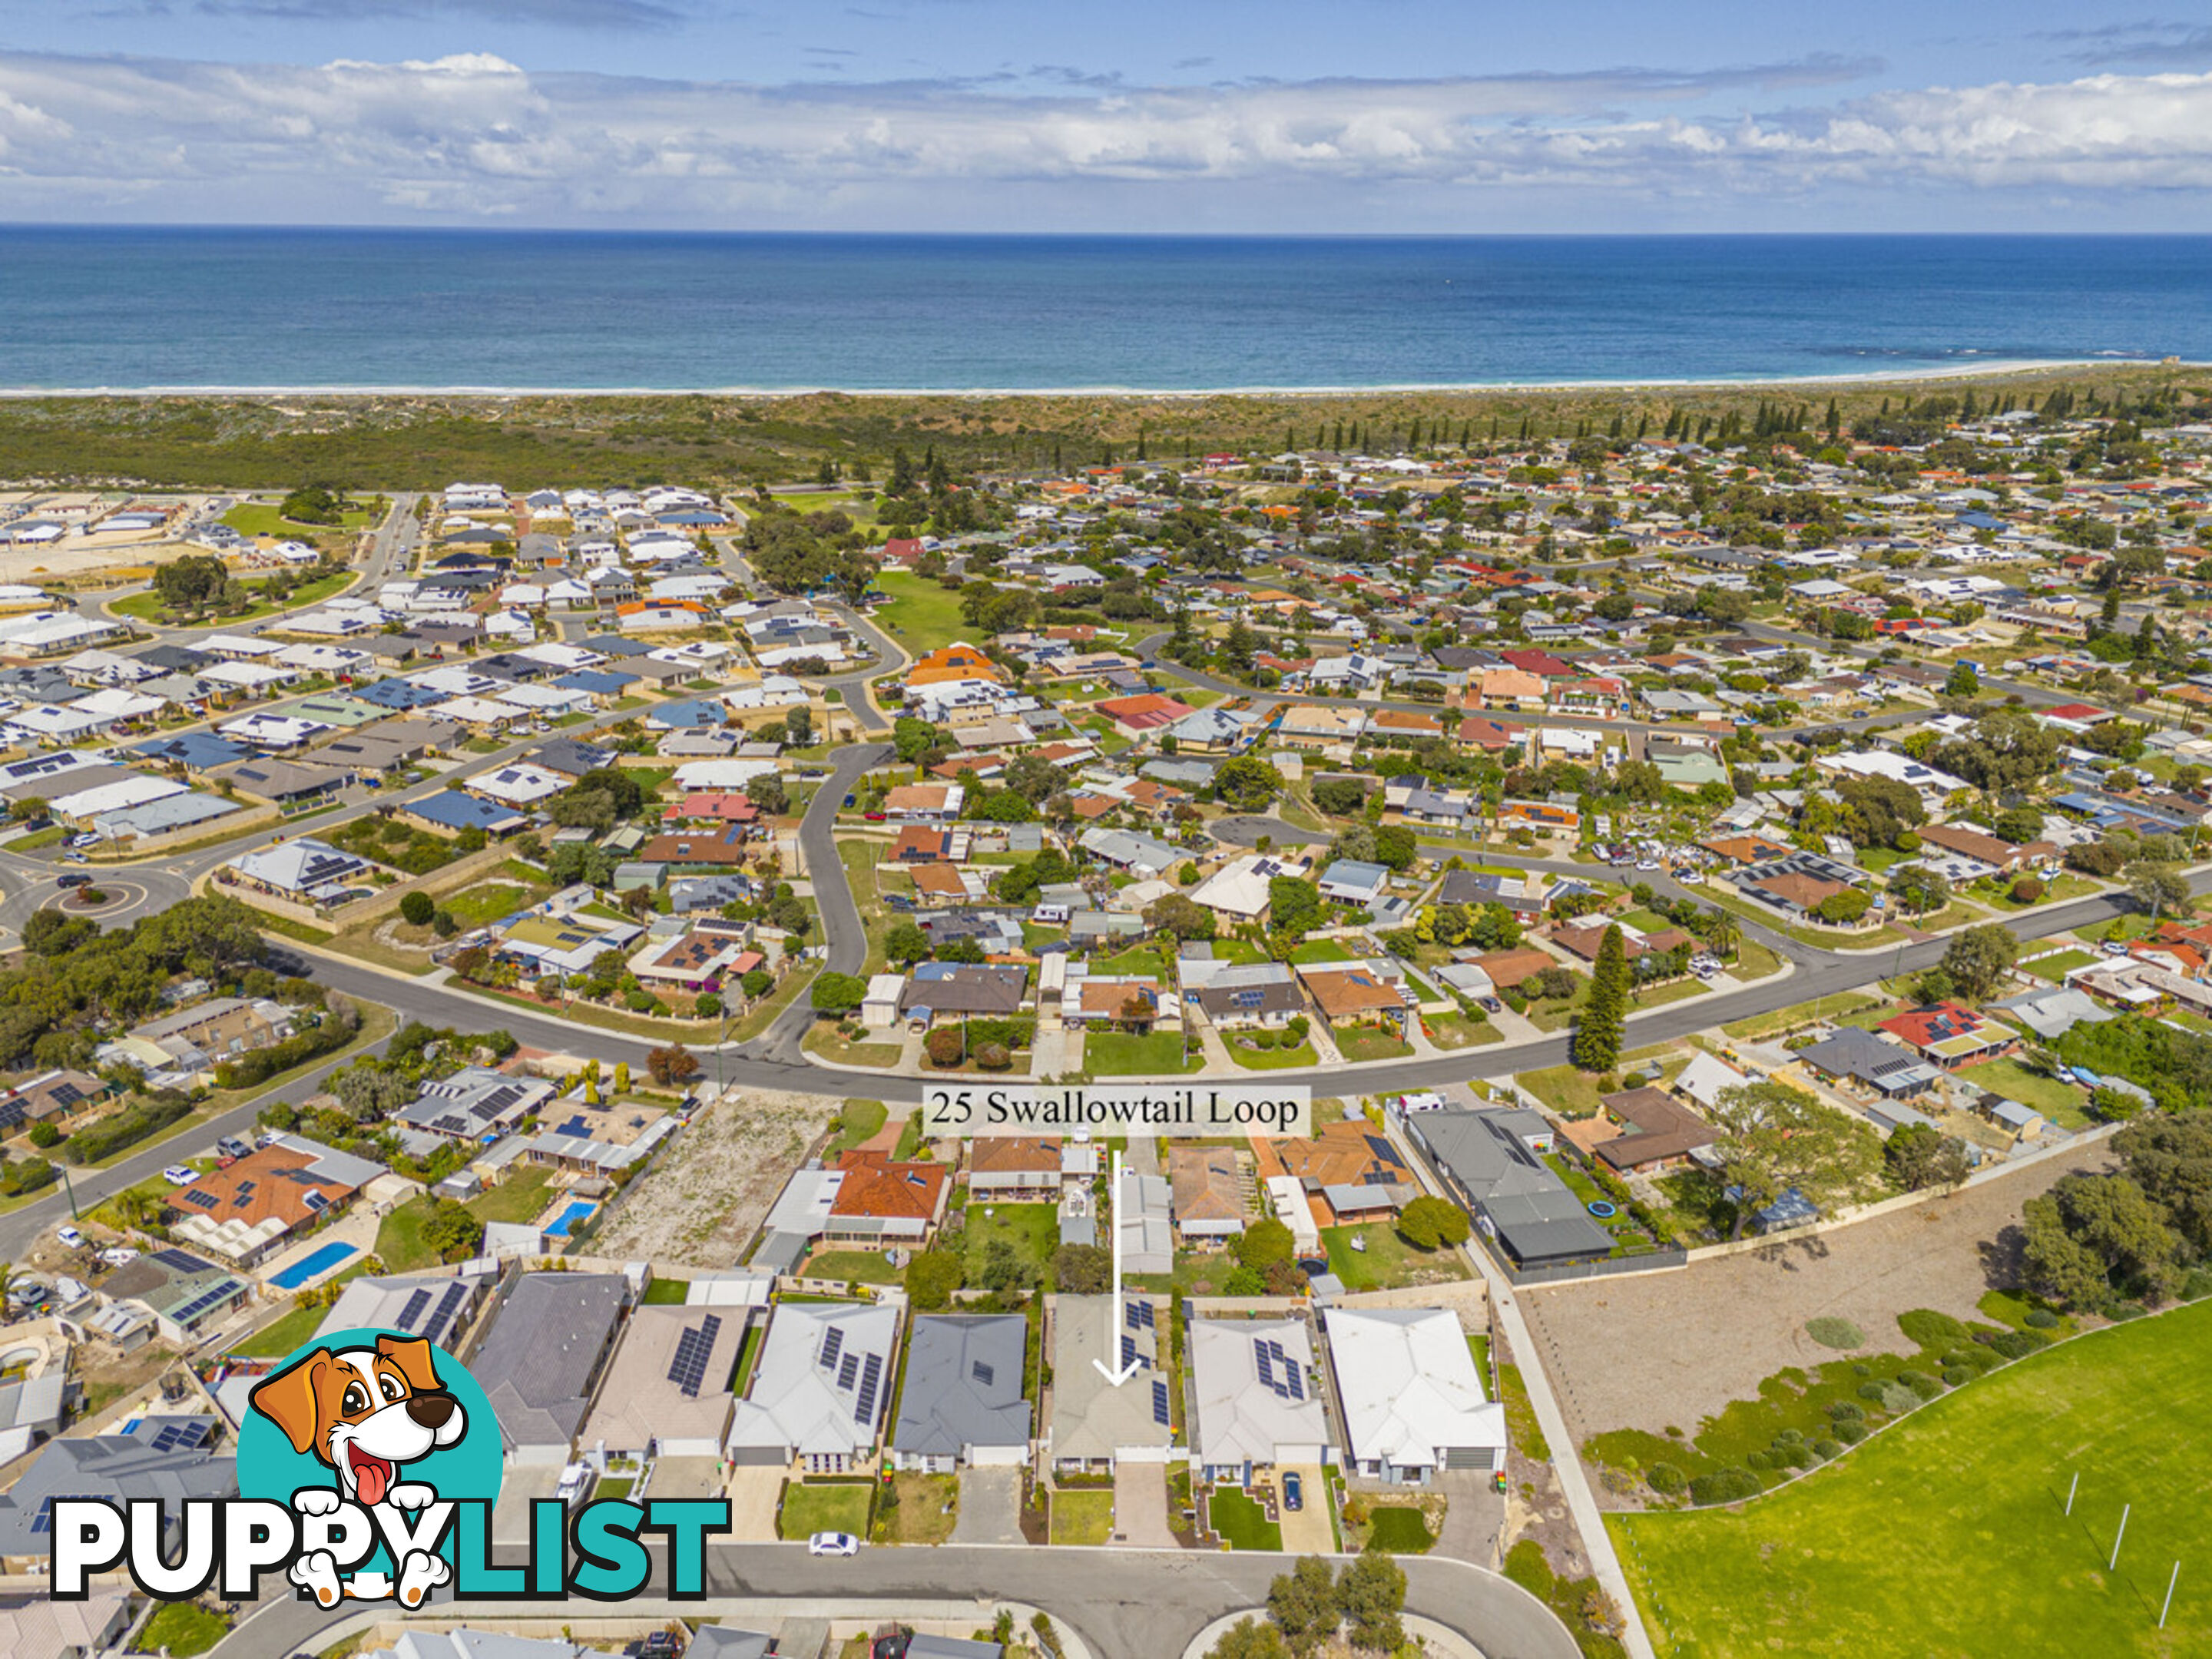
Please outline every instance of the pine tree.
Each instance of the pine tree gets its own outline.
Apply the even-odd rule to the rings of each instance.
[[[1618,1062],[1623,1042],[1630,977],[1624,937],[1618,924],[1608,926],[1595,958],[1589,995],[1574,1030],[1571,1047],[1573,1064],[1589,1073],[1608,1071]]]

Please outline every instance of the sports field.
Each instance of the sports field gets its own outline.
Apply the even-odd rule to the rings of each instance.
[[[1659,1653],[1667,1659],[1834,1655],[1859,1659],[1923,1659],[1930,1655],[2176,1656],[2212,1653],[2212,1301],[2089,1335],[2011,1365],[1927,1405],[1833,1464],[1739,1509],[1607,1516]],[[2182,1572],[2166,1631],[2156,1625],[2175,1559]],[[2124,1503],[2131,1504],[2116,1573],[2106,1570]],[[2075,1470],[2081,1482],[2070,1519],[2062,1511]]]

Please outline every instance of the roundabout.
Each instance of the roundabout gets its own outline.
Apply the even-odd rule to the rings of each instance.
[[[190,897],[190,884],[183,877],[157,869],[101,872],[82,869],[65,872],[90,876],[88,884],[63,889],[53,872],[27,873],[19,867],[7,872],[5,897],[0,897],[0,936],[11,944],[19,941],[33,915],[49,908],[70,917],[93,921],[104,929],[127,926],[143,916],[167,909]],[[98,895],[96,900],[87,902],[86,894]]]

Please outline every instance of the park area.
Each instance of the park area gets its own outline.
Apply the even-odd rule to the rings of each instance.
[[[1911,1659],[1930,1654],[2179,1655],[2212,1651],[2212,1578],[2201,1559],[2208,1526],[2203,1470],[2212,1453],[2212,1304],[2198,1303],[2163,1316],[2110,1328],[2020,1362],[1923,1407],[1836,1462],[1778,1492],[1735,1509],[1607,1517],[1658,1651],[1666,1659],[1724,1659],[1756,1653]],[[2183,1571],[2165,1631],[2156,1626],[2175,1560]],[[2124,1504],[2130,1510],[2116,1571],[2108,1567]],[[2081,1479],[2070,1516],[2064,1511],[2070,1480]]]

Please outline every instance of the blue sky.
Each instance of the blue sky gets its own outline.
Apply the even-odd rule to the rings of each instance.
[[[1497,4],[1486,0],[1135,0],[1115,7],[995,0],[0,0],[0,217],[28,220],[437,223],[856,229],[1361,232],[1899,229],[2212,229],[2212,21],[2154,10],[2105,21],[2046,0],[2010,6],[1881,0],[1825,9],[1705,0]]]

